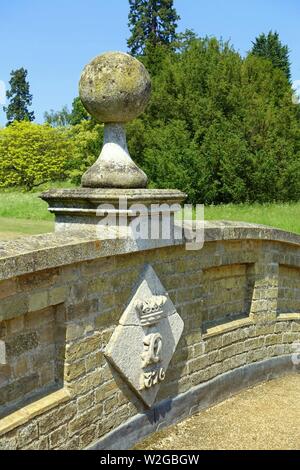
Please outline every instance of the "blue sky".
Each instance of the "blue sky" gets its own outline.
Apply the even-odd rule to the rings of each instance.
[[[0,80],[8,83],[10,71],[23,66],[28,69],[28,75],[33,96],[33,106],[37,122],[43,122],[43,115],[46,110],[59,109],[66,104],[70,106],[72,100],[77,94],[78,81],[82,68],[95,56],[107,50],[118,50],[127,51],[126,40],[129,34],[127,25],[128,7],[128,0],[0,0],[1,15],[0,36],[1,51],[0,70]],[[299,34],[300,4],[299,0],[175,0],[175,5],[181,18],[179,25],[181,31],[187,28],[192,29],[201,36],[217,36],[230,41],[241,54],[245,54],[251,46],[251,41],[262,32],[267,32],[272,29],[279,32],[282,40],[291,49],[292,73],[294,80],[300,79],[300,47]],[[0,117],[0,126],[7,122],[1,106]]]

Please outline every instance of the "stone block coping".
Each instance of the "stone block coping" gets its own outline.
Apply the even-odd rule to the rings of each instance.
[[[70,400],[71,396],[70,392],[66,389],[63,388],[52,393],[33,402],[10,414],[5,417],[0,419],[0,436],[1,436],[22,425],[23,425],[38,416],[49,411],[54,408]]]
[[[100,240],[90,233],[82,231],[71,231],[67,233],[52,233],[18,238],[14,240],[0,242],[0,281],[24,274],[104,257],[120,255],[146,250],[148,245],[144,244],[143,249],[131,244],[125,239],[108,239]],[[205,222],[204,235],[205,242],[251,240],[259,240],[280,242],[300,246],[300,235],[267,226],[239,222],[219,221]],[[175,240],[172,246],[185,244],[183,240]],[[153,244],[149,243],[149,249],[153,249]],[[190,228],[191,224],[187,223],[185,227]]]

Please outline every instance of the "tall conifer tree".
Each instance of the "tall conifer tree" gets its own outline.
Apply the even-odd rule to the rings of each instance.
[[[274,67],[281,69],[285,74],[290,81],[291,77],[290,64],[289,55],[289,51],[288,46],[282,44],[279,37],[279,33],[270,31],[268,35],[264,34],[264,33],[257,37],[253,44],[252,53],[257,56],[265,58],[271,61]]]
[[[172,45],[176,38],[176,34],[177,22],[179,18],[175,9],[173,0],[129,0],[130,7],[129,18],[129,24],[131,35],[128,41],[128,46],[132,55],[142,55],[148,46],[152,47],[159,45]]]
[[[32,103],[32,96],[30,93],[29,82],[26,80],[28,71],[22,67],[22,68],[15,70],[11,71],[11,78],[9,82],[10,86],[10,90],[6,91],[6,95],[9,100],[8,106],[3,108],[6,113],[7,117],[7,125],[11,124],[14,121],[23,121],[25,120],[30,121],[34,121],[34,112],[28,109]]]

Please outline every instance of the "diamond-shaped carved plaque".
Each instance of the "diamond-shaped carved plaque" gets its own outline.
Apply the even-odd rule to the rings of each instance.
[[[123,314],[118,325],[113,334],[105,352],[105,357],[120,374],[130,387],[144,403],[148,408],[153,405],[161,383],[165,378],[165,374],[183,331],[184,324],[175,307],[152,267],[148,264],[144,270],[135,293]]]

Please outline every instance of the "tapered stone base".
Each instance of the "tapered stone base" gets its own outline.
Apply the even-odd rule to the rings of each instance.
[[[127,146],[125,129],[123,124],[117,123],[107,123],[104,127],[104,144],[100,155],[98,159],[86,172],[82,178],[82,186],[90,188],[145,188],[147,185],[147,176],[134,162],[131,158]]]

